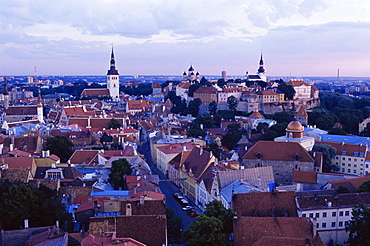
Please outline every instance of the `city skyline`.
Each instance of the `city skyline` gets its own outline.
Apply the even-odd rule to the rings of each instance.
[[[104,75],[109,67],[111,47],[113,42],[117,68],[121,75],[180,75],[192,65],[202,75],[219,75],[224,68],[231,75],[256,74],[261,51],[262,51],[267,76],[324,76],[335,77],[339,68],[341,76],[370,77],[370,71],[368,67],[370,52],[367,48],[370,38],[370,18],[367,14],[370,10],[370,5],[364,1],[274,1],[266,0],[257,2],[249,1],[191,1],[163,0],[139,1],[127,0],[123,1],[113,0],[73,1],[69,0],[58,3],[43,0],[7,1],[0,6],[0,50],[2,57],[0,65],[5,75]]]

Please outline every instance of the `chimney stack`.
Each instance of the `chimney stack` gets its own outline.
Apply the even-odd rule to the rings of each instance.
[[[130,203],[129,203],[127,204],[126,205],[126,216],[131,216],[132,214],[132,208]]]

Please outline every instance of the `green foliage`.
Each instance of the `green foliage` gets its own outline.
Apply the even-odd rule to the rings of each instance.
[[[358,192],[370,192],[370,180],[366,181],[362,184],[360,185],[357,191]]]
[[[188,105],[188,107],[185,111],[187,112],[184,114],[190,114],[194,117],[196,117],[199,113],[199,108],[202,103],[201,99],[197,98],[194,98],[196,99],[190,101]]]
[[[113,118],[108,122],[108,129],[117,129],[121,128],[122,124],[117,120]]]
[[[220,155],[219,147],[216,143],[213,143],[209,144],[209,147],[205,148],[204,149],[210,152],[212,152],[215,157],[219,159]]]
[[[347,133],[340,127],[332,127],[328,132],[328,134],[337,135],[347,135]]]
[[[236,124],[232,124],[228,125],[228,129],[227,134],[223,136],[221,141],[223,146],[227,147],[229,150],[233,149],[233,148],[238,141],[239,141],[242,136],[242,134],[240,130],[240,124],[238,123]]]
[[[260,122],[260,124],[259,122],[256,128],[257,133],[261,133],[262,130],[266,130],[267,129],[269,125],[268,124],[264,122]]]
[[[238,105],[238,99],[236,98],[233,95],[231,96],[227,98],[227,102],[228,106],[231,111],[235,112]]]
[[[363,245],[369,245],[370,231],[370,209],[366,204],[360,203],[355,206],[352,210],[352,217],[351,219],[348,227],[346,227],[346,232],[349,232],[349,239],[347,243],[352,246]]]
[[[223,232],[227,235],[233,232],[233,217],[234,215],[231,209],[226,209],[223,205],[221,201],[214,200],[206,204],[206,209],[204,213],[206,216],[218,218],[222,223],[223,225]]]
[[[61,160],[61,162],[65,162],[70,158],[73,153],[73,143],[66,137],[64,136],[58,135],[54,137],[51,137],[47,139],[46,150],[50,150],[50,154],[54,154],[58,156]]]
[[[120,87],[120,91],[125,92],[123,93],[128,94],[134,96],[141,96],[139,95],[147,96],[151,94],[152,94],[153,90],[152,89],[152,84],[146,83],[148,84],[138,84],[138,86],[137,87],[127,86],[122,86]]]
[[[42,185],[38,188],[34,188],[23,182],[11,182],[7,180],[0,180],[0,218],[2,229],[10,230],[22,228],[24,224],[24,219],[29,219],[29,227],[34,227],[52,225],[57,220],[62,223],[71,219],[69,215],[65,211],[65,207],[57,196],[57,192],[50,189]]]
[[[296,92],[295,91],[293,87],[294,86],[288,85],[287,84],[283,82],[278,85],[278,90],[279,90],[284,93],[284,98],[287,99],[291,100],[293,99]]]
[[[171,244],[181,244],[182,242],[182,231],[183,225],[181,217],[180,217],[176,215],[174,210],[169,208],[166,208],[167,222],[167,233],[168,243]]]
[[[132,168],[130,163],[124,158],[121,158],[112,162],[112,166],[110,169],[111,173],[109,175],[109,180],[113,185],[115,190],[117,190],[120,188],[118,187],[124,188],[124,175],[131,175],[133,169]]]
[[[312,152],[322,152],[323,158],[323,172],[335,172],[339,170],[339,168],[337,164],[332,163],[332,159],[336,156],[336,149],[328,145],[322,144],[318,145],[314,145]]]
[[[217,218],[212,216],[210,217],[206,215],[202,214],[197,217],[197,221],[190,225],[189,229],[183,232],[183,237],[184,241],[190,246],[212,246],[216,245],[221,246],[225,246],[232,245],[228,241],[226,236],[223,230],[223,226],[221,221]]]
[[[218,105],[216,101],[213,101],[209,104],[208,109],[209,107],[209,111],[211,115],[215,115],[216,114],[218,109]]]
[[[293,117],[293,116],[291,112],[283,111],[281,112],[276,112],[272,117],[272,119],[276,121],[278,124],[282,123],[280,124],[286,124],[286,125],[290,122],[292,121]]]

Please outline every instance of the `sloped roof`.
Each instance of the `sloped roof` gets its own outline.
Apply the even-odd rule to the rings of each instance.
[[[164,106],[168,106],[166,107],[170,106],[174,106],[173,105],[172,101],[168,98],[164,104]]]
[[[363,153],[365,155],[361,157],[364,158],[367,151],[367,146],[363,145],[359,145],[346,143],[328,142],[321,141],[317,141],[316,140],[315,145],[318,145],[323,144],[328,145],[336,149],[336,154],[338,155],[342,155],[343,153],[343,151],[345,151],[345,155],[350,156],[354,156],[355,154],[356,151],[359,154],[357,155],[360,159],[360,157],[359,153]]]
[[[152,88],[162,88],[159,82],[157,80],[152,86]]]
[[[196,93],[203,94],[213,94],[217,93],[217,89],[213,87],[202,86],[200,87],[196,90],[195,89],[194,94],[198,94]]]
[[[34,162],[34,158],[32,157],[6,157],[4,158],[0,158],[0,163],[3,163],[8,164],[8,168],[23,168],[27,169],[32,170],[32,165]]]
[[[213,156],[211,152],[205,150],[201,147],[198,146],[192,149],[192,150],[184,162],[183,165],[186,171],[189,172],[191,171],[192,174],[195,179],[198,180],[202,174],[206,169],[210,163],[209,163],[212,156]]]
[[[278,217],[284,217],[285,210],[288,213],[289,217],[297,217],[296,205],[295,200],[295,191],[289,191],[287,192],[269,192],[255,193],[235,194],[232,198],[232,205],[234,210],[238,216],[254,216],[258,213],[258,217],[271,217],[272,208],[274,210],[274,214]]]
[[[10,169],[5,169],[2,174],[1,177],[1,179],[7,179],[10,181],[21,181],[26,183],[28,182],[30,177],[31,177],[30,171],[29,169],[17,168],[12,168]]]
[[[293,170],[293,182],[305,183],[309,183],[316,184],[317,182],[317,172],[303,171]]]
[[[331,202],[331,207],[335,208],[340,207],[345,208],[343,207],[351,208],[355,205],[359,203],[363,203],[369,205],[370,205],[370,193],[345,193],[347,194],[328,195],[306,196],[298,196],[297,201],[298,207],[303,210],[320,209],[327,209],[328,205],[328,202]]]
[[[299,155],[299,162],[314,162],[314,160],[309,154],[299,143],[293,142],[283,142],[263,141],[259,141],[249,149],[242,159],[256,159],[256,154],[259,153],[261,154],[261,159],[264,160],[290,161],[294,161],[294,155],[297,154]]]
[[[219,184],[220,189],[221,189],[229,185],[236,180],[241,179],[249,183],[255,185],[260,187],[258,188],[264,189],[269,188],[267,184],[270,183],[274,183],[274,179],[273,168],[270,166],[266,167],[260,167],[243,169],[223,171],[217,173],[217,177]]]
[[[89,165],[93,163],[97,164],[97,158],[98,150],[76,150],[72,155],[69,160],[71,164],[81,164],[85,163],[85,164]]]
[[[308,113],[307,112],[304,108],[303,106],[301,107],[300,107],[297,113],[297,117],[298,116],[308,117]]]
[[[23,116],[32,115],[37,115],[37,105],[24,105],[22,106],[9,106],[6,110],[6,115],[10,116],[11,115],[25,115]]]
[[[360,187],[360,185],[369,180],[370,180],[370,176],[365,176],[367,177],[362,177],[350,179],[346,179],[333,181],[328,182],[332,185],[332,188],[337,189],[341,186],[345,186],[348,188],[349,188],[348,186],[349,184],[351,189],[352,187],[353,187],[352,191],[350,188],[350,191],[354,192],[355,191]]]
[[[84,89],[81,94],[81,95],[86,96],[109,96],[110,94],[108,89]]]
[[[149,106],[148,101],[144,100],[130,100],[127,102],[127,106],[129,110],[138,110],[149,109]]]
[[[298,87],[302,85],[306,86],[310,86],[310,85],[302,80],[291,80],[285,84],[290,85],[294,87]]]
[[[251,217],[238,217],[233,220],[234,242],[235,246],[279,245],[306,245],[306,239],[309,239],[310,245],[317,246],[323,246],[325,245],[319,235],[313,238],[313,224],[309,218],[296,218],[274,217],[263,218]]]

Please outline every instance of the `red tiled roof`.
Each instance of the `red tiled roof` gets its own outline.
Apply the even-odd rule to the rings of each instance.
[[[314,162],[314,160],[309,154],[299,143],[293,142],[283,142],[263,141],[259,141],[249,149],[242,159],[256,159],[256,156],[259,152],[261,155],[261,159],[264,160],[290,161],[294,161],[294,154],[298,154],[300,158],[299,159],[300,162]]]
[[[306,183],[311,183],[316,184],[317,182],[317,172],[303,171],[293,170],[293,182]]]
[[[290,85],[292,85],[290,86],[297,87],[303,85],[307,86],[311,86],[302,80],[291,80],[285,84]]]

